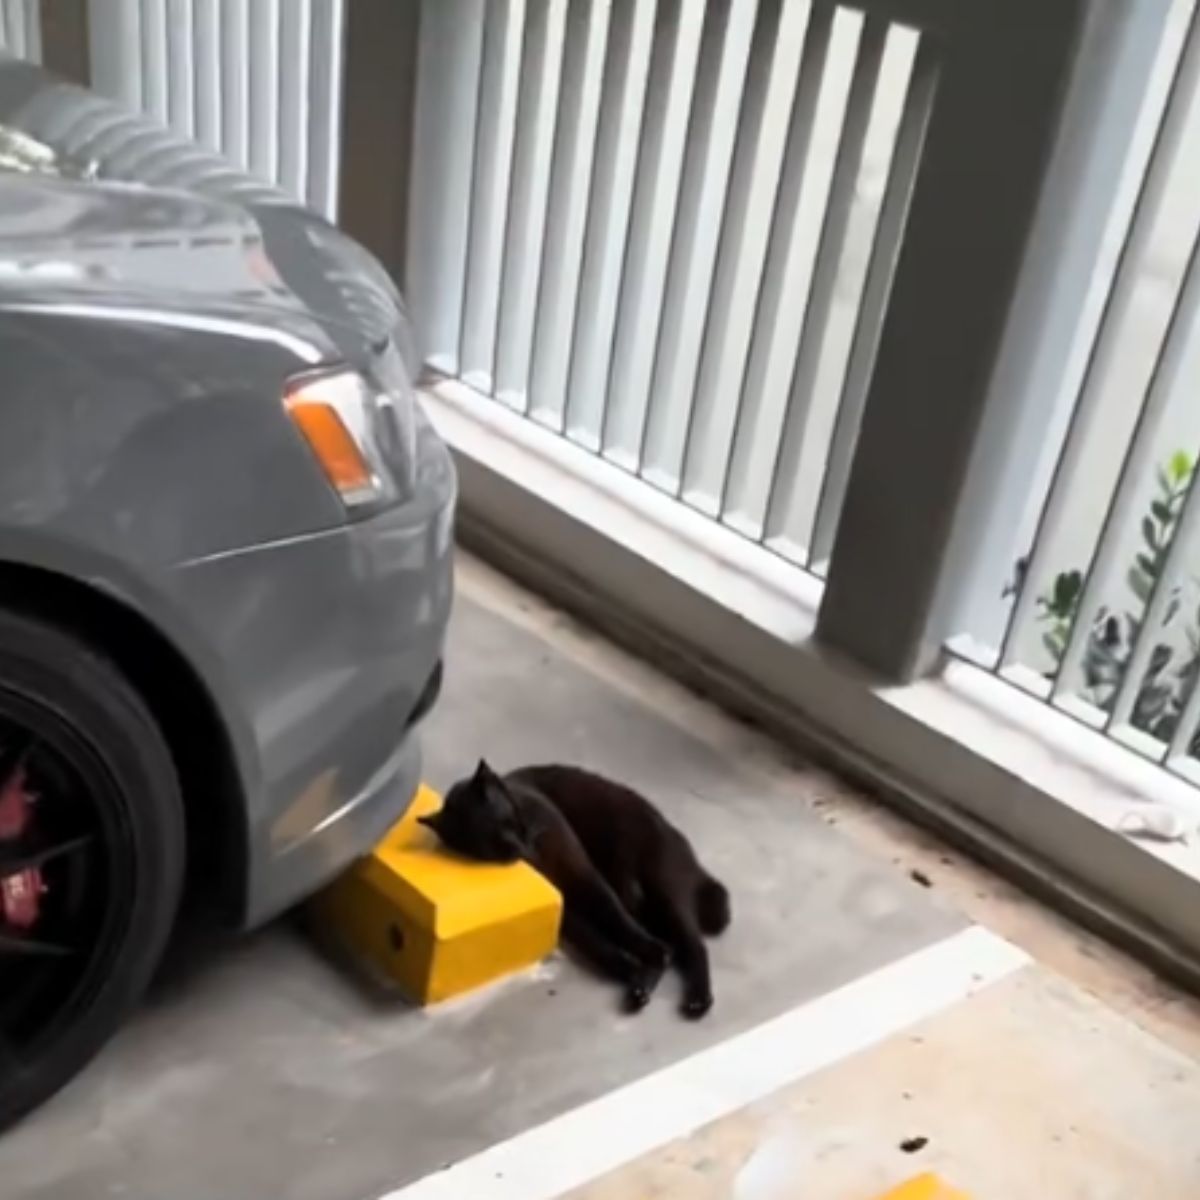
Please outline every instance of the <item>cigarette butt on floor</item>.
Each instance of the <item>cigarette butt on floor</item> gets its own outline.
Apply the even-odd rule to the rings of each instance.
[[[970,1200],[969,1196],[964,1192],[955,1188],[933,1173],[925,1173],[902,1184],[897,1188],[878,1198],[878,1200]]]
[[[550,953],[557,944],[562,908],[561,896],[551,884],[526,864],[490,865],[468,862],[442,850],[434,833],[417,823],[417,817],[438,810],[442,797],[424,784],[408,813],[372,850],[311,902],[310,916],[321,928],[321,935],[339,943],[373,974],[389,980],[416,1004],[443,1001],[535,964]]]

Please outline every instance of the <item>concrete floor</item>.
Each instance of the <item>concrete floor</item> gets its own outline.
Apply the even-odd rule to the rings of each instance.
[[[934,1059],[914,1057],[912,1038],[898,1037],[643,1158],[578,1193],[590,1200],[621,1196],[736,1197],[748,1163],[799,1122],[832,1164],[817,1195],[866,1199],[897,1165],[893,1143],[907,1099],[945,1164],[970,1174],[977,1200],[1037,1191],[1006,1170],[1009,1125],[1024,1113],[1018,1133],[1067,1122],[1086,1096],[1088,1138],[1073,1157],[1042,1138],[1029,1152],[1059,1170],[1056,1200],[1157,1194],[1149,1179],[1168,1197],[1200,1196],[1200,1169],[1177,1114],[1197,1111],[1200,1022],[1190,1002],[825,775],[797,764],[777,747],[468,560],[463,567],[445,697],[427,731],[428,777],[442,787],[485,753],[498,767],[544,759],[582,762],[641,786],[678,820],[735,895],[735,928],[714,949],[717,1008],[700,1026],[678,1020],[670,981],[647,1014],[620,1017],[613,991],[560,958],[487,992],[426,1013],[372,997],[285,923],[206,955],[157,989],[145,1011],[75,1086],[0,1143],[0,1194],[7,1200],[74,1200],[78,1197],[370,1200],[688,1057],[983,920],[1075,981],[1029,971],[931,1022],[947,1048]],[[1107,1141],[1142,1146],[1124,1164],[1166,1174],[1109,1178],[1109,1188],[1089,1184],[1091,1149]],[[701,1177],[674,1169],[697,1144],[704,1139]],[[799,1192],[759,1192],[752,1200],[782,1200]]]
[[[1200,1112],[1200,1070],[1194,1060],[1175,1052],[1050,973],[1031,968],[884,1042],[570,1194],[569,1200],[872,1200],[921,1172],[932,1171],[976,1200],[1046,1197],[1058,1200],[1194,1200],[1200,1193],[1200,1147],[1195,1136],[1196,1113]],[[909,1154],[901,1146],[919,1136],[928,1142]]]
[[[204,1195],[289,1200],[360,1200],[386,1191],[794,1006],[963,927],[966,920],[826,826],[816,813],[655,711],[555,651],[550,643],[463,595],[456,612],[445,697],[427,731],[428,778],[443,787],[484,753],[498,767],[545,760],[579,762],[620,777],[651,794],[693,837],[703,856],[734,893],[735,929],[714,948],[717,1006],[698,1026],[678,1019],[671,980],[648,1012],[634,1019],[620,1016],[615,992],[561,959],[484,995],[424,1014],[371,998],[284,924],[226,949],[164,990],[83,1079],[0,1144],[0,1179],[5,1200],[54,1200],[109,1195],[149,1200]]]

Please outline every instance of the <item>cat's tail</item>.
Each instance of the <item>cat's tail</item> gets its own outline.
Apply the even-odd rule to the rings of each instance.
[[[725,886],[710,876],[705,876],[699,886],[697,892],[697,914],[701,929],[706,935],[715,936],[725,931],[731,921],[731,907],[729,894]]]

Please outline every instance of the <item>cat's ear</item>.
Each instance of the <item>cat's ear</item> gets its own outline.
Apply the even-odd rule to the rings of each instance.
[[[515,804],[506,784],[502,778],[494,772],[484,762],[483,767],[486,773],[479,777],[480,794],[493,818],[503,822],[511,819],[515,811]]]
[[[498,779],[496,772],[495,772],[484,758],[480,758],[477,765],[474,778],[478,782],[483,783]]]

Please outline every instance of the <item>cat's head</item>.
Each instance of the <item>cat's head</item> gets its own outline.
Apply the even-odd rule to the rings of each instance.
[[[524,827],[518,808],[504,781],[481,759],[473,776],[456,784],[450,789],[440,811],[418,818],[420,823],[434,830],[448,848],[467,857],[487,862],[508,863],[518,861],[525,853]]]

